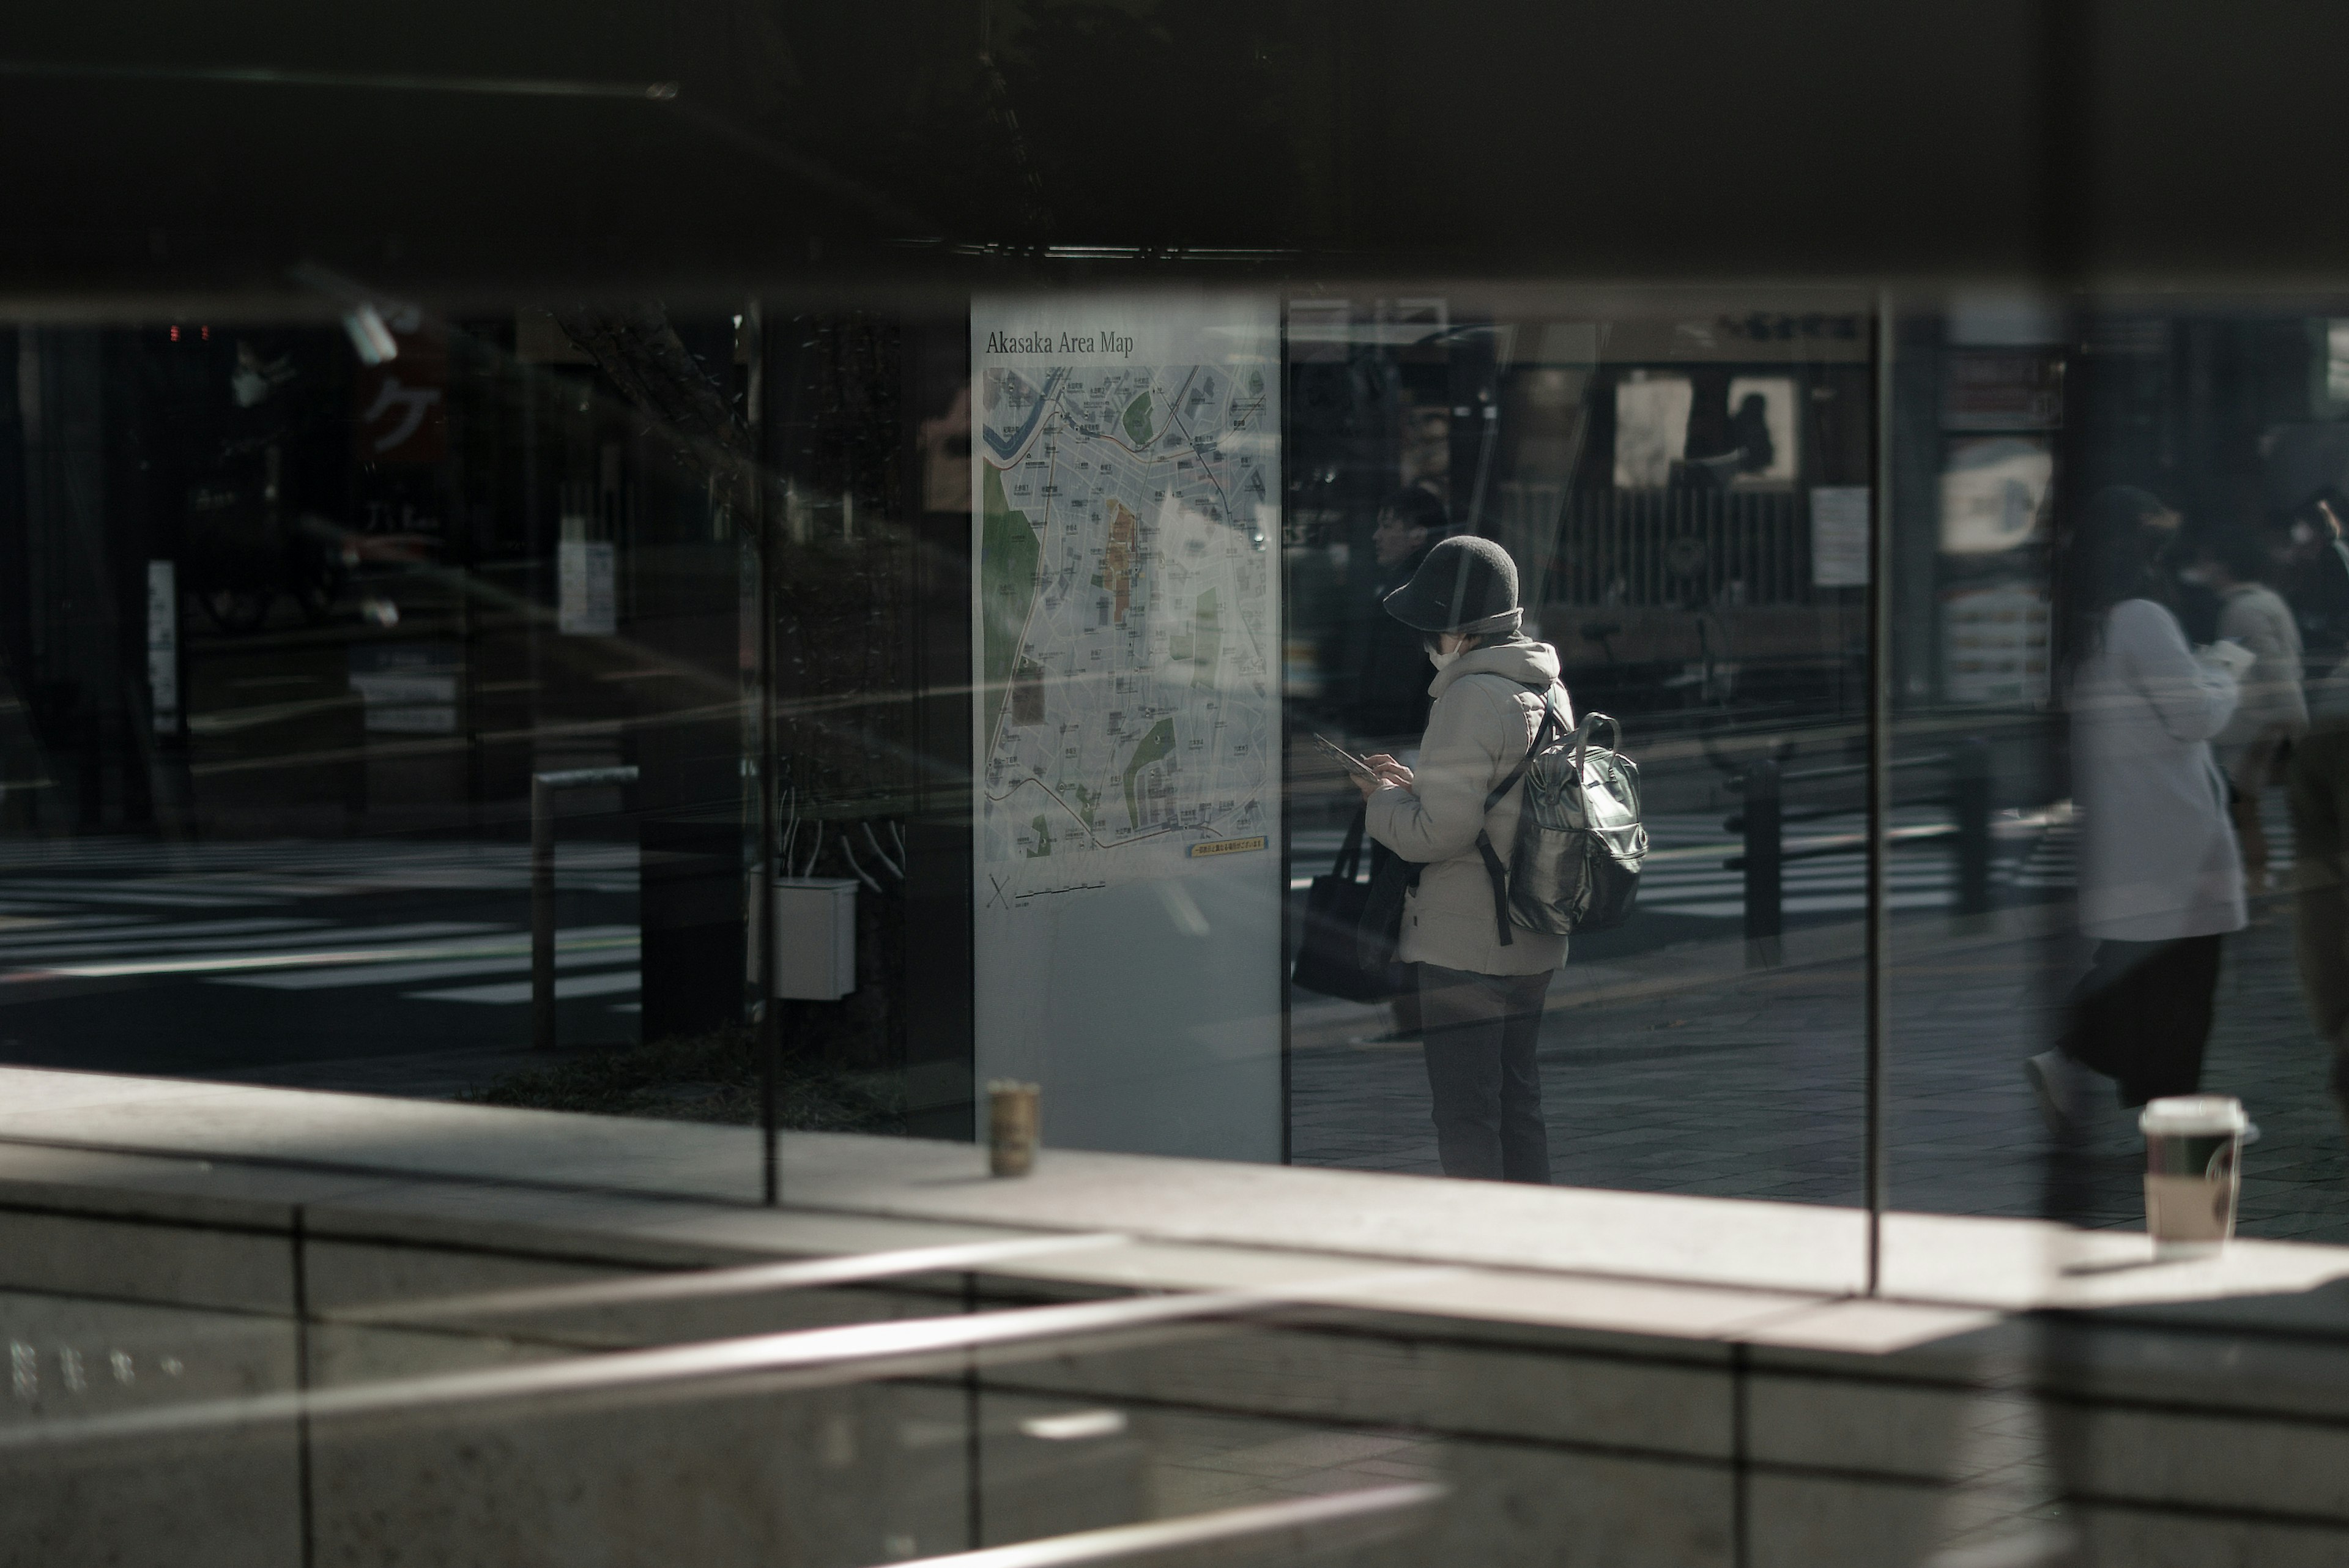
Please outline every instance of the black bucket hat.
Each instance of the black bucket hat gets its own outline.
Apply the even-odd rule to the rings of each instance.
[[[1385,611],[1404,625],[1424,633],[1482,634],[1516,631],[1521,618],[1516,568],[1506,550],[1491,540],[1460,535],[1435,543],[1409,582],[1382,600]]]

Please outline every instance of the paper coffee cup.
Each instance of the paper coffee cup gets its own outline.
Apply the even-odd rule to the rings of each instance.
[[[2219,1251],[2233,1232],[2240,1186],[2240,1154],[2242,1144],[2257,1135],[2239,1100],[2220,1095],[2155,1098],[2145,1106],[2138,1122],[2147,1141],[2147,1166],[2144,1179],[2147,1228],[2158,1258],[2208,1256]]]
[[[1040,1137],[1040,1085],[1009,1080],[994,1080],[988,1084],[989,1113],[989,1167],[992,1176],[1004,1177],[1026,1175],[1032,1168]]]

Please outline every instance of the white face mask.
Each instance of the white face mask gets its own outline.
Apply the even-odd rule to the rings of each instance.
[[[1454,662],[1460,655],[1460,649],[1444,651],[1439,643],[1430,643],[1427,648],[1428,655],[1434,668],[1440,671]]]

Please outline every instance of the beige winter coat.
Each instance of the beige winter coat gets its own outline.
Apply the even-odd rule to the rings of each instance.
[[[2157,942],[2239,930],[2247,923],[2242,865],[2227,809],[2226,785],[2207,741],[2221,731],[2238,706],[2237,681],[2220,667],[2197,659],[2171,612],[2150,600],[2125,600],[2106,613],[2096,649],[2082,661],[2071,691],[2071,776],[2079,818],[2076,912],[2082,932],[2097,940]]]
[[[1567,939],[1515,927],[1509,946],[1499,942],[1491,883],[1475,841],[1483,827],[1506,866],[1514,842],[1523,794],[1515,790],[1485,817],[1485,796],[1524,756],[1540,722],[1543,692],[1556,682],[1560,664],[1551,647],[1521,639],[1465,653],[1435,675],[1429,691],[1434,700],[1410,789],[1391,786],[1373,793],[1367,808],[1368,833],[1404,859],[1423,866],[1418,888],[1406,900],[1399,952],[1402,960],[1490,975],[1531,975],[1557,968],[1567,957]],[[1572,709],[1562,689],[1555,696],[1559,713],[1570,724]]]
[[[2277,737],[2296,738],[2308,731],[2309,715],[2302,688],[2303,658],[2301,636],[2289,607],[2272,589],[2260,583],[2237,584],[2225,592],[2217,629],[2219,638],[2240,640],[2258,659],[2239,680],[2240,702],[2231,719],[2211,743],[2221,766],[2239,789],[2255,794],[2263,781],[2246,776],[2245,761],[2263,758],[2252,749]]]

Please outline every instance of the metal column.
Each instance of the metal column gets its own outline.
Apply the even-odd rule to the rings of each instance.
[[[1868,586],[1868,715],[1866,929],[1865,1193],[1868,1210],[1866,1289],[1870,1297],[1880,1293],[1882,1280],[1882,1223],[1886,1199],[1885,1055],[1889,1029],[1888,879],[1891,798],[1891,639],[1890,505],[1892,479],[1895,318],[1892,299],[1888,291],[1879,295],[1875,322],[1871,496]]]

